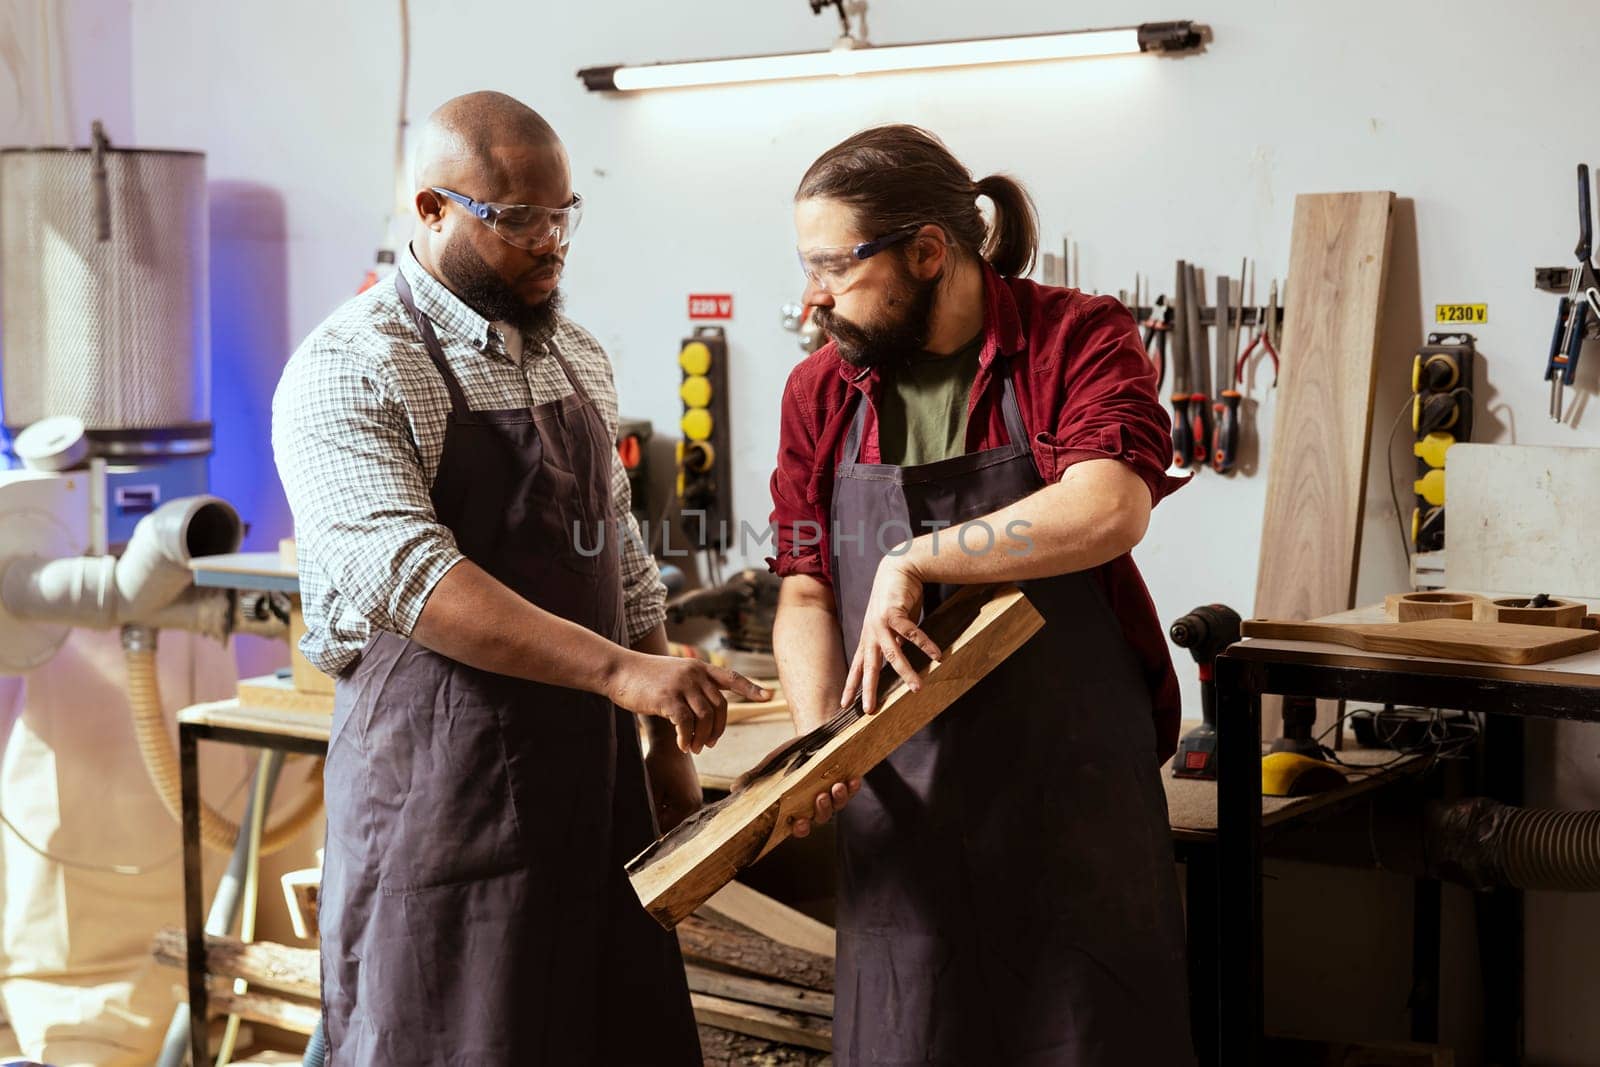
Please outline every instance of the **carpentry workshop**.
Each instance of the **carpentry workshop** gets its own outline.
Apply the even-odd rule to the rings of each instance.
[[[1305,5],[1229,0],[1205,10],[1027,0],[701,0],[690,2],[0,0],[0,1067],[1600,1067],[1600,762],[1600,570],[1585,548],[1600,520],[1600,125],[1581,120],[1593,2]]]

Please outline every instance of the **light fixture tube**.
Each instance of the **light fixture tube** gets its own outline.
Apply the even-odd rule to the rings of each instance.
[[[1201,35],[1192,22],[1184,21],[1107,29],[897,45],[839,48],[828,51],[587,68],[578,75],[592,91],[627,91],[941,68],[1155,52],[1172,53],[1194,50],[1201,44]]]

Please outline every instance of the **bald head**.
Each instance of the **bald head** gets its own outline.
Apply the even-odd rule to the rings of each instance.
[[[543,176],[528,172],[553,169],[565,172],[567,164],[564,147],[554,129],[537,112],[509,95],[491,91],[481,91],[455,97],[437,108],[426,120],[416,145],[413,171],[419,191],[437,186],[460,191],[481,200],[539,203],[559,207],[559,203],[518,197],[514,192]]]
[[[565,147],[549,124],[533,110],[506,94],[484,91],[456,97],[432,112],[419,134],[414,160],[416,214],[411,247],[419,263],[489,321],[513,323],[530,332],[549,322],[559,304],[557,286],[568,250],[554,242],[531,248],[501,238],[496,229],[498,213],[484,220],[435,188],[480,202],[562,209],[575,202]]]

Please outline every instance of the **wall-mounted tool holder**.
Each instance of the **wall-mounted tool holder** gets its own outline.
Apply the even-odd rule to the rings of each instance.
[[[696,547],[725,553],[731,525],[732,452],[729,442],[726,339],[721,326],[699,326],[683,343],[677,360],[683,375],[679,390],[684,409],[680,425],[683,436],[677,447],[677,497],[685,514],[684,531]]]
[[[1416,460],[1416,476],[1413,483],[1415,498],[1411,526],[1411,542],[1416,553],[1436,552],[1444,548],[1445,528],[1445,455],[1454,444],[1470,440],[1473,422],[1473,396],[1476,356],[1474,335],[1462,333],[1432,333],[1414,356],[1412,382],[1413,391],[1412,422],[1415,439],[1412,450]]]

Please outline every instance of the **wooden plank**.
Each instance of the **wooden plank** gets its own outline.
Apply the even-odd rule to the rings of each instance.
[[[266,994],[248,993],[241,994],[219,990],[210,992],[209,1001],[216,1015],[238,1015],[241,1019],[276,1027],[293,1033],[310,1036],[321,1018],[320,1008],[315,1005],[297,1002]]]
[[[696,1020],[701,1023],[751,1035],[824,1051],[831,1050],[831,1023],[812,1016],[786,1012],[764,1006],[747,1004],[699,993],[691,993],[690,998]]]
[[[290,947],[268,942],[243,942],[235,938],[206,935],[206,969],[209,974],[230,979],[243,979],[253,985],[314,1000],[320,997],[319,955],[317,950]],[[151,952],[159,963],[182,969],[186,964],[186,937],[184,931],[173,926],[159,930]]]
[[[832,959],[779,943],[755,933],[718,920],[692,915],[680,922],[676,929],[682,953],[686,959],[735,968],[747,974],[823,992],[833,992],[834,963]]]
[[[750,782],[722,801],[687,819],[628,865],[630,880],[644,907],[667,929],[674,926],[741,871],[787,838],[793,818],[810,813],[815,796],[828,785],[865,773],[1006,659],[1042,626],[1042,617],[1014,586],[995,591],[969,586],[928,617],[923,628],[943,651],[943,659],[925,669],[921,689],[915,693],[898,684],[889,687],[876,714],[859,717],[830,733],[826,726],[795,742],[798,752],[766,761]]]
[[[763,1005],[795,1013],[832,1018],[834,999],[832,995],[785,984],[761,980],[688,964],[686,971],[688,986],[691,991],[746,1003]]]
[[[241,705],[249,707],[279,709],[310,714],[333,715],[333,692],[309,692],[299,689],[289,680],[272,675],[241,679],[236,688]]]
[[[1282,353],[1267,493],[1253,615],[1301,621],[1353,607],[1360,547],[1379,325],[1382,314],[1395,198],[1393,192],[1302,194],[1295,201]],[[1280,732],[1277,698],[1263,702],[1263,733],[1271,737]]]
[[[1600,598],[1600,567],[1595,564],[1593,532],[1600,524],[1600,448],[1472,444],[1454,444],[1445,455],[1449,498],[1445,566],[1448,583],[1453,587],[1526,595],[1539,592],[1583,598]]]
[[[704,909],[738,923],[782,943],[830,958],[835,956],[836,933],[833,928],[737,881],[731,881],[706,901]]]
[[[1284,640],[1324,641],[1368,651],[1518,665],[1529,665],[1600,648],[1600,632],[1569,628],[1507,623],[1486,623],[1453,619],[1435,619],[1415,622],[1372,624],[1337,624],[1267,620],[1247,620],[1241,625],[1243,636]]]
[[[285,736],[325,742],[329,740],[331,729],[331,716],[325,714],[243,706],[236,697],[228,700],[192,705],[179,711],[178,720],[184,722],[219,727],[232,727],[262,731]]]

